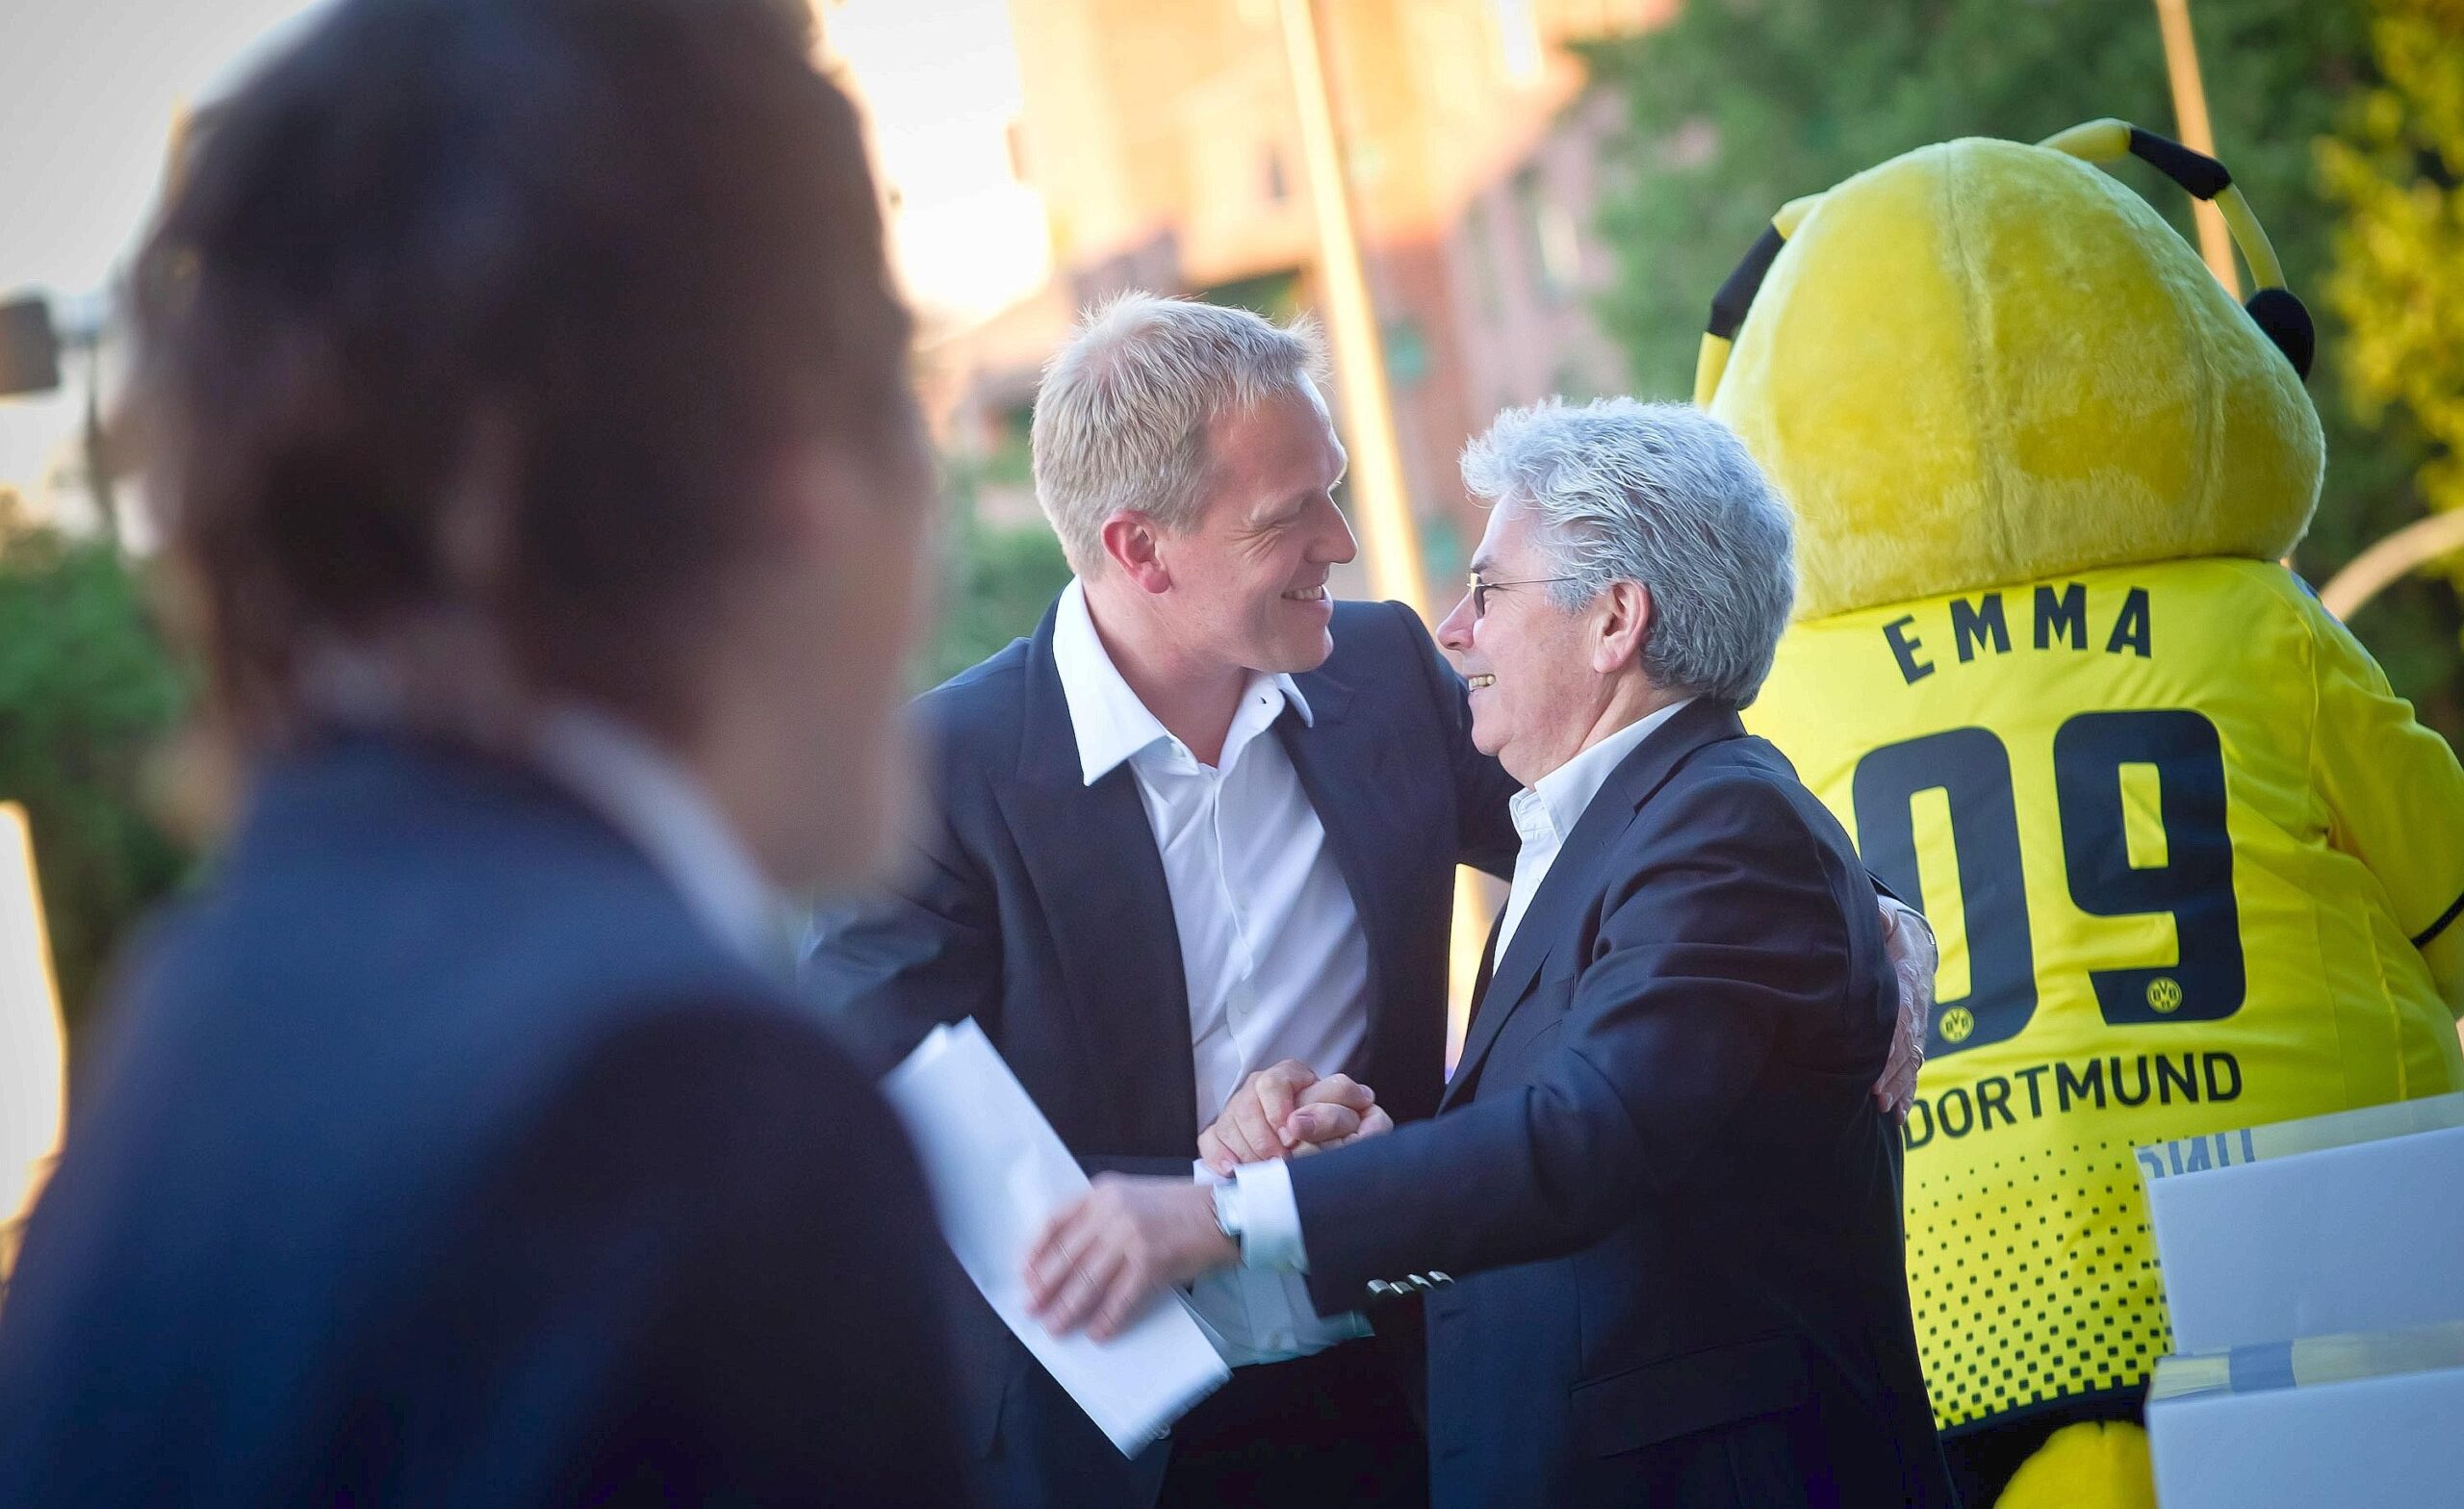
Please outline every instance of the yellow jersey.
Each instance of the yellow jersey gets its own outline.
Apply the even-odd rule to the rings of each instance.
[[[1906,1138],[1908,1260],[1917,1328],[1938,1421],[1946,1428],[2069,1395],[2137,1387],[2170,1345],[2133,1146],[2464,1087],[2454,1017],[2464,1001],[2464,778],[2446,741],[2419,725],[2366,652],[2288,571],[2267,562],[2199,558],[1976,590],[1795,625],[1747,724],[1782,749],[1852,833],[1868,867],[1933,922],[1942,948],[1936,1016]]]

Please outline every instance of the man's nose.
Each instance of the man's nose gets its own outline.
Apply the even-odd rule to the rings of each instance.
[[[1471,604],[1471,595],[1467,590],[1438,627],[1437,638],[1441,647],[1458,654],[1467,652],[1472,647],[1472,632],[1474,621]]]
[[[1323,532],[1316,557],[1320,562],[1335,565],[1348,564],[1359,554],[1357,541],[1343,512],[1328,499],[1326,509],[1331,527]]]

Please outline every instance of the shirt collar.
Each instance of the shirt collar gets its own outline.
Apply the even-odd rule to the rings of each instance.
[[[1053,640],[1055,663],[1078,746],[1084,783],[1091,786],[1121,763],[1172,736],[1143,703],[1117,670],[1093,625],[1082,583],[1074,578],[1064,590],[1057,605]],[[1272,696],[1297,712],[1304,724],[1314,723],[1308,703],[1290,675],[1256,673],[1251,677],[1247,694]]]
[[[1572,831],[1608,778],[1642,742],[1695,699],[1687,697],[1658,709],[1599,739],[1518,796],[1513,803],[1518,828],[1527,839],[1532,837],[1527,821],[1545,815],[1548,825],[1560,839]]]
[[[536,727],[532,754],[541,768],[634,845],[676,890],[706,931],[759,967],[776,965],[785,907],[710,796],[692,775],[642,734],[609,715],[568,703],[550,711]]]

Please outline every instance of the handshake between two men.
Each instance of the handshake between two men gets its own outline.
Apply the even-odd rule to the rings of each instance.
[[[1097,1176],[1089,1193],[1054,1216],[1030,1252],[1026,1270],[1030,1296],[1039,1318],[1059,1335],[1084,1329],[1100,1341],[1120,1332],[1161,1292],[1244,1261],[1239,1231],[1224,1215],[1219,1187],[1108,1173]],[[1322,1076],[1295,1059],[1251,1074],[1197,1141],[1198,1161],[1221,1180],[1235,1180],[1239,1167],[1317,1154],[1390,1131],[1395,1123],[1371,1087],[1341,1072]],[[1883,933],[1898,988],[1898,1010],[1888,1059],[1871,1092],[1872,1104],[1895,1126],[1906,1120],[1923,1056],[1938,952],[1928,928],[1901,921],[1918,914],[1886,901],[1880,909]]]
[[[1345,462],[1298,339],[1244,313],[1150,299],[1108,307],[1054,367],[1037,402],[1037,477],[1080,573],[1033,637],[923,700],[942,774],[914,889],[819,925],[808,973],[823,998],[882,1028],[976,1017],[1095,1182],[1035,1240],[1027,1296],[1050,1330],[1114,1336],[1165,1290],[1185,1284],[1236,1371],[1152,1448],[1123,1463],[986,1312],[967,1320],[989,1359],[969,1420],[1006,1501],[1122,1504],[1272,1501],[1354,1480],[1384,1485],[1357,1501],[1454,1504],[1942,1503],[1947,1489],[1916,1354],[1901,1246],[1899,1109],[1908,1102],[1936,959],[1922,921],[1881,892],[1835,819],[1738,716],[1768,672],[1794,596],[1790,516],[1734,435],[1696,409],[1614,399],[1509,412],[1464,453],[1465,487],[1490,510],[1466,590],[1431,636],[1404,604],[1331,602],[1326,574],[1354,550],[1333,495]],[[1205,506],[1161,518],[1072,485],[1109,471],[1123,404],[1227,364],[1243,375],[1201,403]],[[1454,872],[1469,863],[1510,883],[1456,1068],[1444,1073],[1441,1025]],[[1399,1292],[1424,1295],[1424,1357],[1407,1319],[1377,1307]]]
[[[1084,1329],[1099,1341],[1123,1330],[1165,1288],[1184,1285],[1242,1260],[1242,1247],[1219,1213],[1219,1186],[1142,1177],[1098,1174],[1089,1193],[1055,1216],[1029,1254],[1027,1271],[1030,1297],[1038,1317],[1058,1335]],[[1251,1075],[1198,1140],[1199,1161],[1218,1177],[1234,1180],[1239,1167],[1313,1154],[1392,1130],[1394,1122],[1369,1087],[1342,1073],[1321,1076],[1307,1065],[1289,1059]]]

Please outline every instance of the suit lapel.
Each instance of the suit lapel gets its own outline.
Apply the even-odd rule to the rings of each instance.
[[[1310,706],[1311,721],[1305,723],[1290,708],[1274,726],[1344,879],[1366,940],[1369,962],[1368,995],[1371,1041],[1378,1041],[1388,1027],[1384,1016],[1396,1007],[1387,1000],[1398,961],[1395,907],[1397,887],[1386,880],[1401,850],[1390,826],[1396,804],[1380,799],[1381,765],[1390,741],[1348,718],[1353,695],[1349,687],[1320,673],[1294,678]]]
[[[1476,1079],[1476,1071],[1504,1024],[1562,941],[1565,914],[1601,890],[1604,877],[1599,873],[1636,811],[1698,748],[1744,733],[1731,704],[1706,698],[1688,704],[1630,753],[1593,797],[1530,902],[1485,988],[1476,999],[1464,1049],[1441,1104],[1441,1111],[1465,1095]]]
[[[1122,1153],[1193,1145],[1196,1117],[1186,973],[1165,872],[1132,771],[1124,761],[1089,787],[1051,647],[1056,615],[1048,610],[1030,645],[1018,777],[1000,790],[1000,802],[1035,887],[1065,984],[1063,1008],[1074,1013],[1083,1052],[1106,1082],[1133,1087],[1136,1093],[1111,1096]]]

